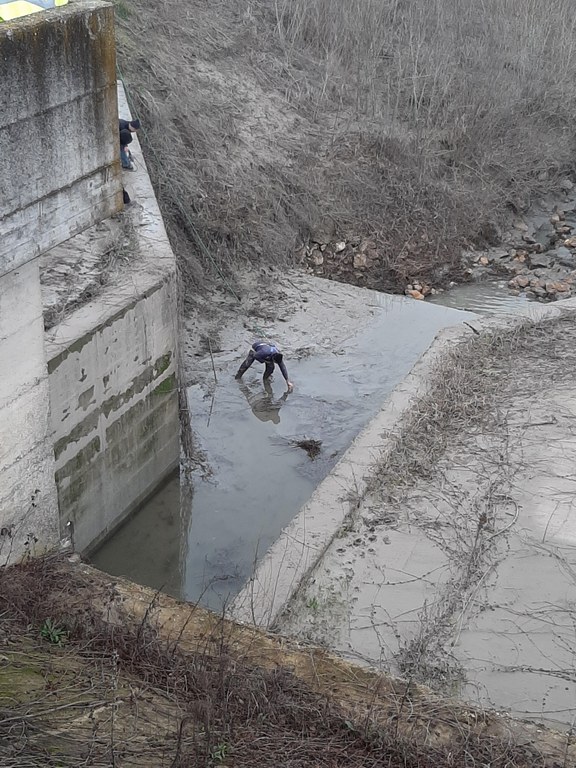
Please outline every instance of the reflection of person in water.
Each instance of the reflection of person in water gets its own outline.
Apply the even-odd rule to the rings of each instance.
[[[245,397],[255,416],[260,420],[264,422],[271,421],[275,424],[280,423],[280,410],[287,398],[289,393],[287,390],[280,398],[275,399],[271,384],[268,380],[264,380],[264,387],[265,393],[263,394],[261,390],[253,391],[244,383],[240,383],[240,389]]]

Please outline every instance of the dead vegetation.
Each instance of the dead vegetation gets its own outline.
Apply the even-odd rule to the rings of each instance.
[[[381,254],[372,284],[383,289],[396,289],[415,279],[439,283],[459,267],[459,247],[471,241],[497,241],[499,225],[510,213],[524,209],[536,197],[556,188],[559,176],[573,171],[576,82],[575,20],[571,0],[485,0],[481,3],[453,0],[419,3],[408,0],[273,0],[170,3],[165,0],[117,0],[119,63],[135,111],[143,120],[142,142],[155,188],[188,284],[201,286],[210,276],[233,285],[232,274],[245,262],[282,264],[293,259],[294,249],[319,227],[347,237],[370,237]]]
[[[297,447],[305,451],[311,460],[313,460],[319,455],[321,451],[322,441],[316,439],[304,438],[293,442]]]
[[[500,768],[562,765],[524,739],[498,737],[489,717],[470,712],[457,731],[450,703],[437,702],[428,712],[431,742],[445,729],[455,734],[448,746],[441,747],[406,737],[403,711],[412,713],[414,731],[425,712],[416,692],[407,687],[397,701],[398,713],[383,726],[375,720],[377,691],[352,715],[330,697],[315,691],[282,665],[266,668],[239,656],[227,622],[216,622],[195,651],[184,651],[180,642],[194,616],[194,607],[180,631],[170,642],[161,640],[155,624],[157,596],[150,601],[140,621],[123,610],[125,600],[111,579],[101,581],[63,566],[63,559],[49,557],[0,570],[0,692],[0,756],[4,768],[91,766],[249,766],[334,768],[338,766],[425,768],[489,765]],[[104,595],[109,621],[82,596],[89,591],[95,603]]]
[[[430,479],[437,470],[439,458],[462,437],[482,431],[505,432],[505,415],[499,406],[507,393],[507,386],[515,386],[513,393],[518,398],[522,393],[517,384],[524,378],[516,372],[514,378],[508,378],[515,361],[524,360],[526,386],[532,390],[537,369],[541,387],[549,376],[556,382],[561,376],[571,376],[571,365],[562,366],[560,361],[572,359],[573,321],[570,315],[535,325],[529,322],[511,329],[491,331],[452,347],[441,360],[426,395],[420,399],[402,426],[392,448],[380,462],[368,485],[368,493],[382,493],[386,499],[397,501],[405,488],[420,480]]]
[[[407,515],[412,525],[425,531],[426,537],[445,553],[451,565],[450,578],[418,616],[419,629],[406,639],[398,636],[399,648],[394,661],[402,676],[445,692],[456,689],[467,674],[452,653],[474,595],[492,571],[495,555],[520,513],[512,492],[524,468],[514,451],[514,441],[519,439],[518,428],[511,438],[510,403],[534,403],[534,381],[544,392],[573,379],[574,355],[574,325],[570,312],[558,319],[485,333],[451,348],[439,362],[428,392],[419,400],[403,424],[390,450],[386,453],[368,482],[366,500],[370,525],[397,526]],[[557,423],[554,414],[532,424],[527,410],[527,426]],[[475,478],[471,487],[458,474],[459,469]]]
[[[44,327],[47,331],[64,320],[69,314],[99,296],[138,255],[138,248],[133,213],[128,210],[108,220],[95,225],[43,255],[41,259],[41,281],[43,289]],[[78,253],[84,254],[84,258],[79,262]],[[107,232],[103,237],[101,230]]]

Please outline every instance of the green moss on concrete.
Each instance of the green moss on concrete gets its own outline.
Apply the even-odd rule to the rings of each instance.
[[[54,446],[55,459],[58,460],[61,455],[70,444],[78,442],[82,437],[86,437],[97,428],[99,418],[100,410],[96,410],[90,414],[73,428],[68,435],[59,439]]]
[[[173,373],[162,381],[152,392],[152,396],[159,396],[169,394],[176,391],[176,377],[175,373]]]
[[[71,477],[80,471],[84,471],[89,465],[97,454],[101,451],[101,444],[100,437],[96,436],[82,449],[61,468],[56,471],[55,476],[57,485],[61,484],[63,480]]]
[[[160,357],[133,380],[130,386],[123,392],[109,398],[102,404],[101,409],[105,416],[108,418],[110,414],[119,409],[125,404],[130,402],[136,396],[140,394],[169,367],[172,357],[172,352],[168,352]]]
[[[170,351],[158,358],[154,365],[155,378],[156,378],[166,371],[170,364],[172,359],[172,352]]]
[[[145,291],[138,297],[130,301],[120,309],[104,321],[98,324],[80,337],[68,347],[57,355],[48,361],[48,369],[49,373],[53,373],[67,358],[71,354],[75,352],[80,352],[86,344],[90,342],[94,337],[104,329],[112,326],[119,320],[123,318],[138,305],[139,302],[145,300],[158,291],[164,288],[166,284],[173,279],[174,275],[171,271],[158,282]]]

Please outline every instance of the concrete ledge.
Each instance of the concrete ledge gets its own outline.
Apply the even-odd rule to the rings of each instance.
[[[377,459],[393,449],[395,436],[400,432],[404,418],[426,392],[432,376],[437,372],[446,351],[455,345],[474,339],[474,332],[468,325],[445,329],[438,334],[429,348],[402,383],[394,390],[377,416],[358,436],[332,472],[317,488],[311,498],[268,551],[251,578],[232,604],[229,613],[232,619],[266,628],[272,627],[311,570],[323,555],[347,517],[358,508],[357,502],[366,491],[366,476]],[[490,317],[470,324],[479,334],[510,330],[528,324],[552,321],[567,313],[576,313],[576,298],[552,304],[534,304],[518,315]]]

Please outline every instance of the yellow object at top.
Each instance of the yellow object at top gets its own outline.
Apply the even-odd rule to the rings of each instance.
[[[7,21],[34,13],[66,4],[69,0],[0,0],[0,21]]]

